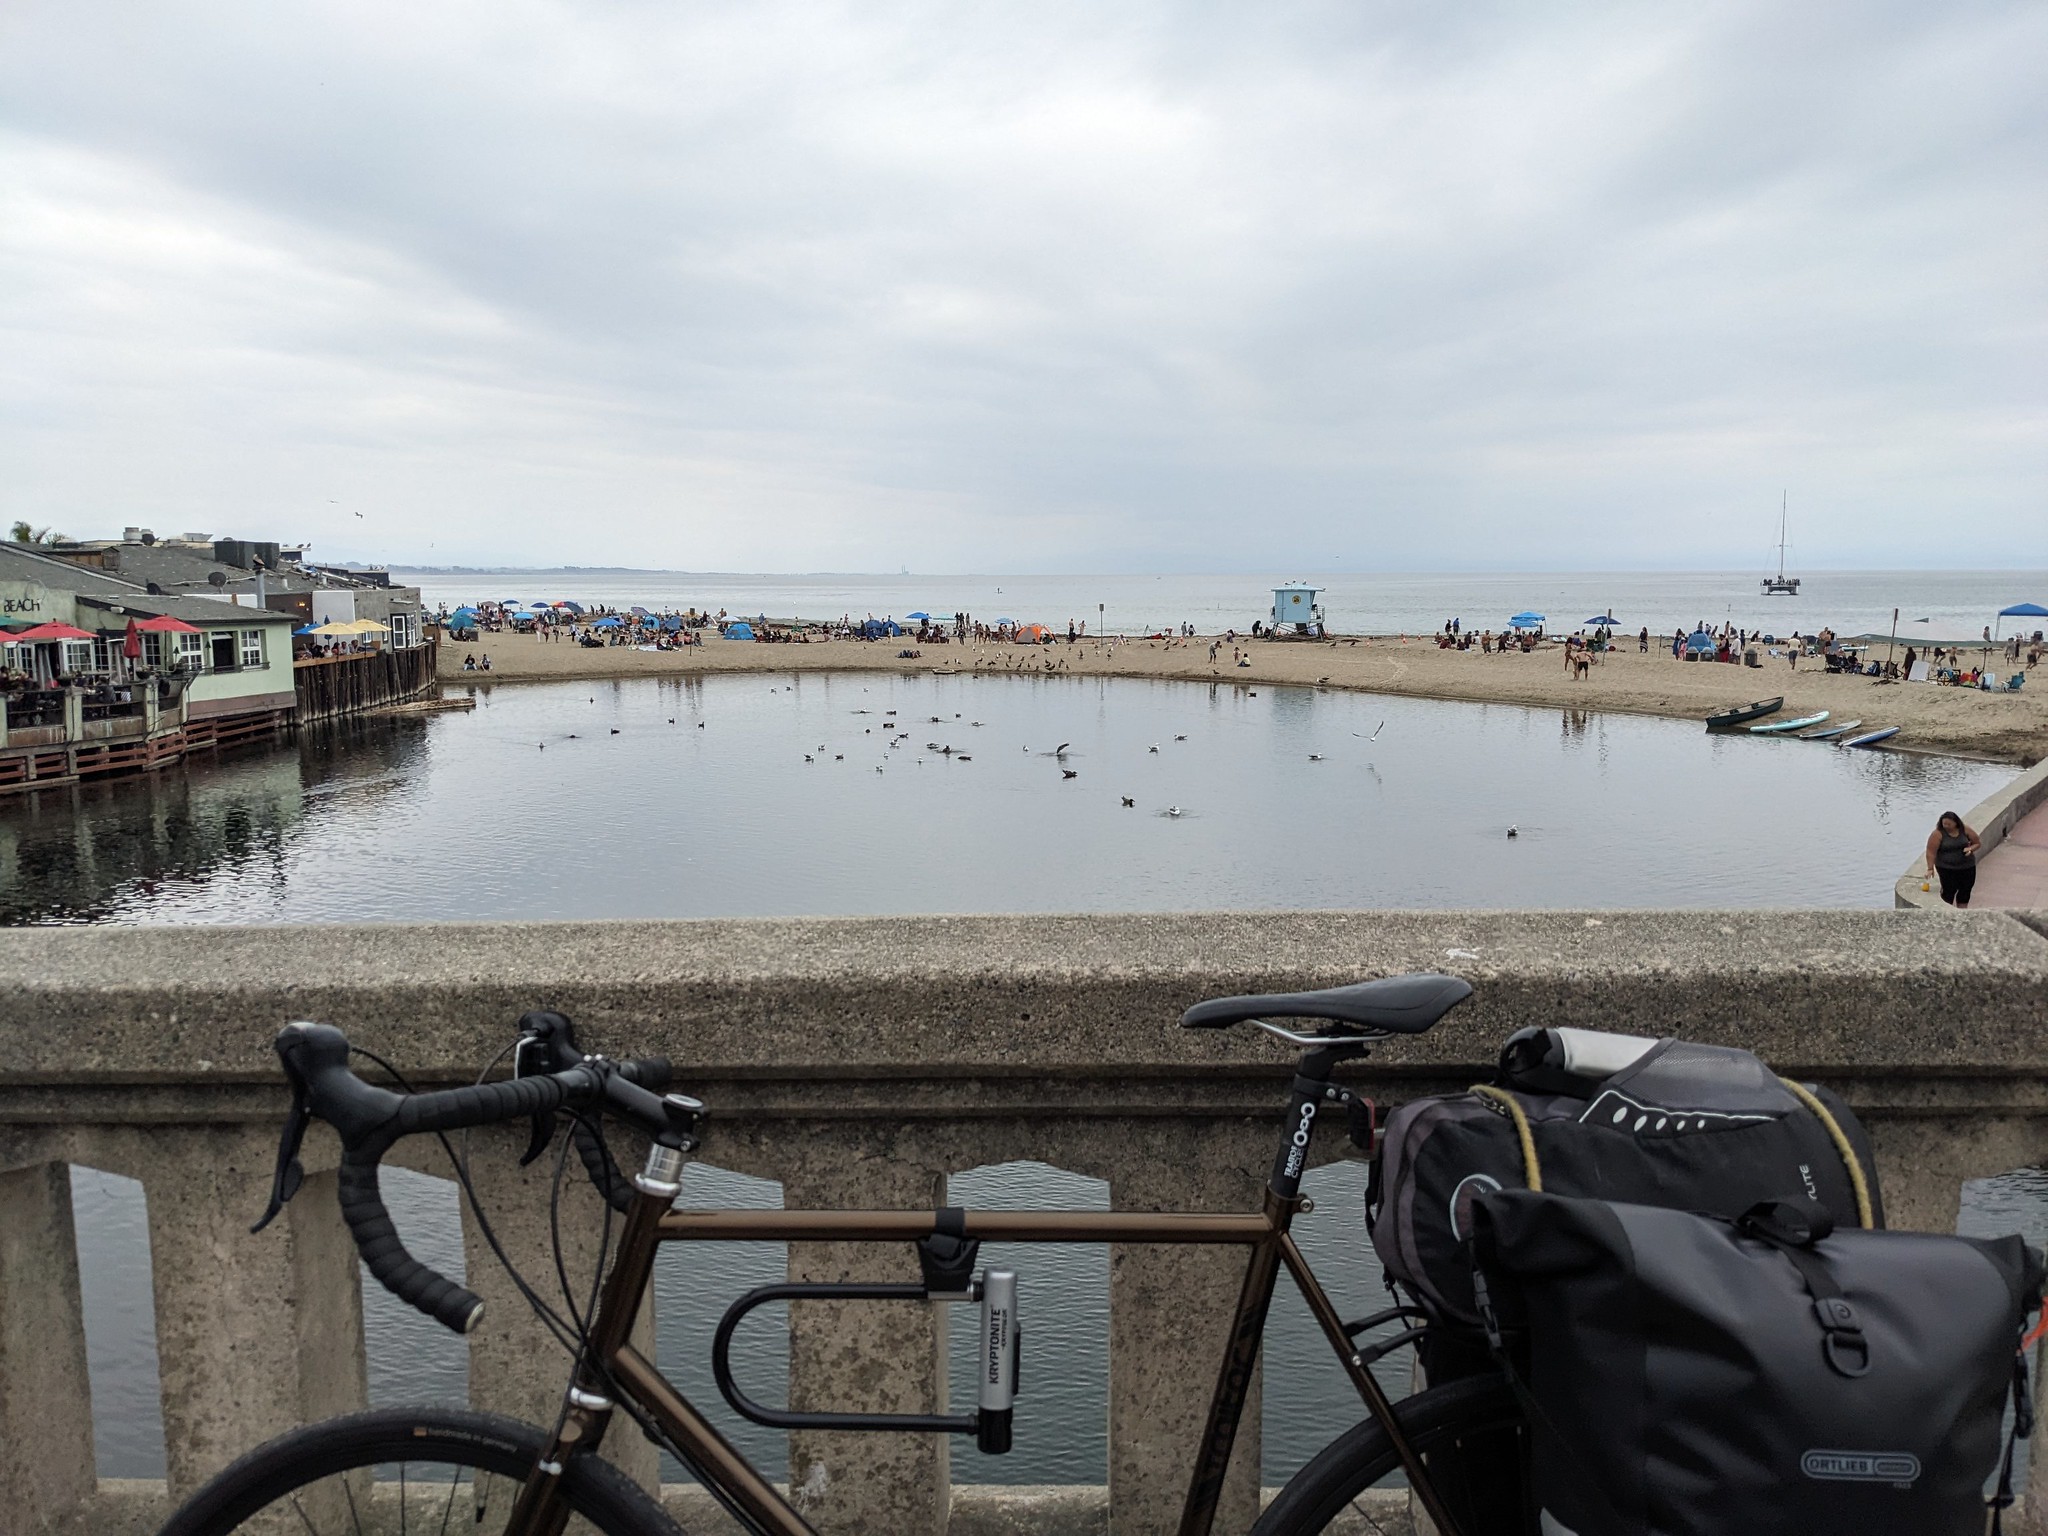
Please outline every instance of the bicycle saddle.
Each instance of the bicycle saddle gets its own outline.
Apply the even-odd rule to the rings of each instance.
[[[1415,973],[1308,992],[1231,997],[1204,1001],[1187,1010],[1180,1019],[1184,1028],[1219,1028],[1258,1018],[1314,1018],[1331,1020],[1387,1032],[1417,1034],[1426,1031],[1446,1013],[1473,994],[1471,985],[1461,978],[1434,973]]]

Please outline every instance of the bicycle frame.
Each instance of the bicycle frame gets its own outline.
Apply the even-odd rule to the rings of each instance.
[[[659,1428],[679,1457],[730,1514],[759,1536],[816,1536],[813,1528],[628,1339],[661,1243],[702,1241],[915,1243],[935,1233],[935,1211],[674,1211],[681,1159],[658,1148],[640,1179],[591,1329],[592,1349],[604,1368],[580,1370],[553,1446],[522,1489],[505,1536],[560,1536],[570,1512],[559,1494],[559,1473],[567,1458],[599,1447],[613,1410],[605,1377]],[[1210,1535],[1279,1268],[1285,1266],[1364,1403],[1399,1452],[1413,1489],[1443,1536],[1457,1536],[1457,1529],[1380,1386],[1289,1232],[1293,1216],[1305,1205],[1298,1189],[1318,1108],[1350,1097],[1328,1080],[1337,1062],[1364,1054],[1365,1040],[1335,1040],[1307,1051],[1294,1079],[1282,1141],[1261,1209],[1257,1213],[965,1212],[963,1235],[970,1239],[1048,1243],[1198,1244],[1246,1247],[1250,1253],[1179,1528],[1180,1536]]]

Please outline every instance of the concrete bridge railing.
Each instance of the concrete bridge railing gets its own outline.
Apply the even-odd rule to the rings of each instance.
[[[1383,1103],[1467,1084],[1520,1025],[1573,1023],[1739,1044],[1842,1093],[1870,1123],[1894,1225],[1952,1231],[1964,1181],[2048,1160],[2048,915],[1899,912],[1317,913],[174,930],[0,932],[0,1506],[11,1529],[102,1533],[151,1530],[167,1506],[237,1454],[288,1426],[361,1405],[366,1388],[357,1265],[332,1197],[333,1141],[315,1130],[306,1188],[275,1227],[253,1238],[286,1100],[268,1041],[286,1019],[326,1019],[400,1064],[422,1085],[466,1081],[505,1044],[518,1013],[543,1004],[572,1014],[595,1049],[668,1054],[715,1113],[704,1158],[782,1184],[787,1205],[923,1208],[941,1203],[947,1173],[1027,1157],[1106,1180],[1119,1208],[1252,1208],[1277,1122],[1290,1059],[1252,1031],[1190,1034],[1172,1027],[1180,1009],[1208,994],[1319,985],[1420,968],[1467,974],[1479,995],[1426,1038],[1391,1045],[1355,1073]],[[950,1487],[946,1443],[932,1436],[795,1436],[790,1463],[823,1532],[1172,1529],[1242,1258],[1205,1249],[1127,1248],[1112,1253],[1107,1488],[1021,1497]],[[67,1163],[138,1178],[147,1194],[167,1484],[103,1484],[96,1478]],[[790,1318],[793,1403],[931,1411],[945,1391],[940,1342],[921,1308],[861,1319],[859,1334],[798,1307]],[[491,1308],[469,1351],[473,1402],[546,1420],[564,1381],[555,1355],[468,1228],[469,1277]],[[545,1177],[515,1168],[518,1136],[480,1139],[473,1165],[501,1236],[524,1268],[546,1267]],[[909,1250],[791,1245],[794,1276],[897,1278],[914,1271]],[[1257,1506],[1257,1411],[1248,1412],[1221,1530],[1243,1531]],[[638,1476],[654,1476],[651,1448],[623,1433],[612,1448]],[[594,1200],[570,1212],[570,1240],[592,1230]],[[403,1159],[445,1175],[431,1143]]]

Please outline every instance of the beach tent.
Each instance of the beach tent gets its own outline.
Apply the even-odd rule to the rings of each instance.
[[[747,621],[737,620],[727,625],[723,633],[725,639],[737,641],[752,641],[756,638],[753,628]]]
[[[1509,622],[1511,628],[1520,629],[1541,627],[1546,621],[1546,616],[1540,613],[1528,612],[1523,612],[1512,617]]]
[[[1038,624],[1023,625],[1017,630],[1016,640],[1026,643],[1044,643],[1049,637],[1049,632],[1045,626]]]
[[[1610,615],[1603,614],[1582,621],[1583,626],[1597,626],[1616,627],[1619,621]]]
[[[2031,602],[2020,602],[1999,610],[1998,618],[2011,617],[2048,617],[2048,608]]]
[[[892,620],[878,620],[868,619],[860,626],[861,634],[869,640],[902,635],[902,630]]]
[[[673,633],[684,629],[685,621],[680,615],[672,615],[661,620],[660,628],[665,632]]]
[[[563,600],[557,606],[577,615],[582,614],[585,610],[582,605],[572,600]]]
[[[1716,650],[1716,645],[1712,636],[1703,629],[1690,634],[1685,641],[1685,648],[1688,653],[1698,653],[1713,654]]]

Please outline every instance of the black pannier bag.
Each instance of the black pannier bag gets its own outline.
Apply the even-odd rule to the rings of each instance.
[[[1383,1269],[1441,1322],[1476,1331],[1468,1240],[1472,1202],[1493,1191],[1520,1188],[1736,1216],[1762,1200],[1798,1200],[1826,1209],[1844,1225],[1883,1226],[1882,1204],[1867,1136],[1851,1112],[1827,1090],[1781,1080],[1754,1054],[1739,1049],[1568,1029],[1529,1029],[1510,1038],[1497,1084],[1404,1104],[1387,1117],[1368,1192],[1368,1222]]]
[[[1986,1528],[1986,1485],[2000,1465],[2002,1411],[2010,1394],[2024,1433],[2027,1391],[2018,1348],[2027,1313],[2039,1304],[2041,1257],[2019,1240],[1840,1229],[1792,1204],[1760,1205],[1736,1223],[1669,1209],[1513,1191],[1489,1195],[1475,1205],[1473,1253],[1485,1277],[1482,1289],[1510,1340],[1533,1441],[1529,1463],[1544,1536],[1976,1536]]]

